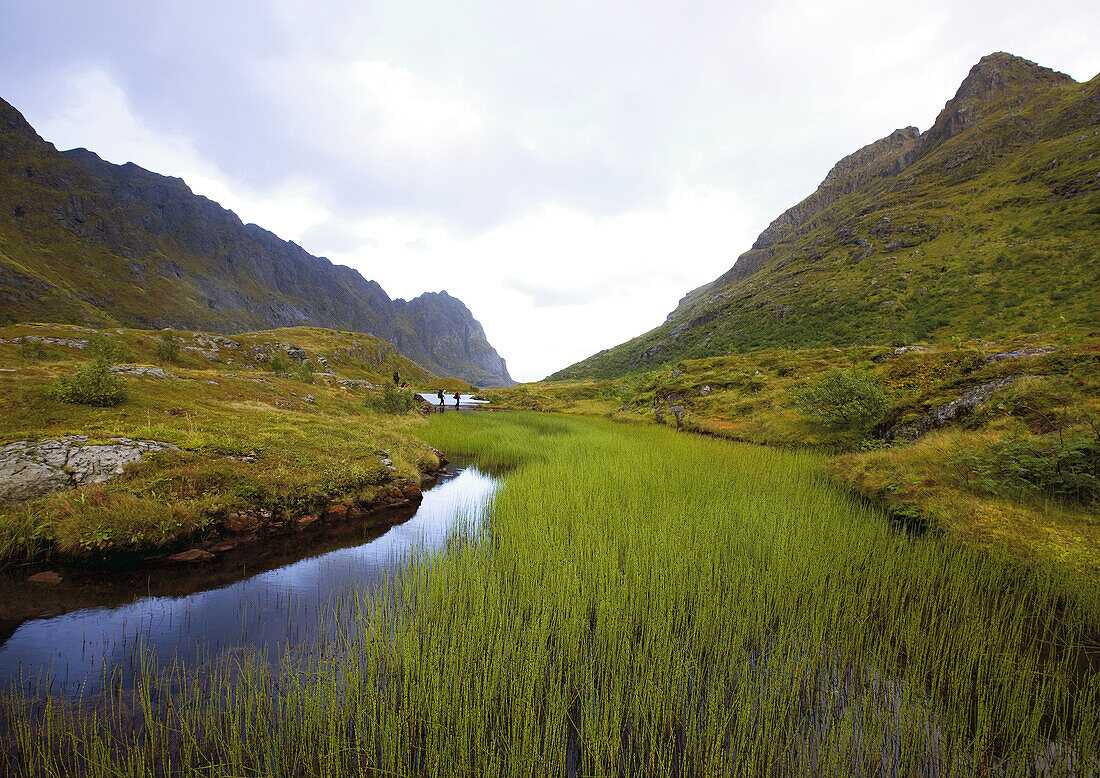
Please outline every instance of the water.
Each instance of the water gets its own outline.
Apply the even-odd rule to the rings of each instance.
[[[285,649],[317,639],[321,630],[331,631],[333,624],[322,625],[320,614],[340,613],[329,606],[354,590],[369,591],[376,587],[414,552],[440,549],[454,529],[478,529],[500,481],[472,468],[450,470],[426,493],[414,516],[374,537],[339,538],[345,546],[301,558],[216,588],[206,587],[180,596],[141,596],[118,605],[82,608],[58,615],[21,621],[0,648],[0,689],[17,682],[44,690],[45,678],[54,693],[94,695],[102,688],[105,667],[119,669],[125,682],[131,679],[140,653],[150,651],[161,665],[175,657],[186,662],[206,661],[229,652],[252,650],[276,660]],[[144,583],[155,590],[188,575],[204,575],[201,567],[193,573],[170,567],[157,576],[149,572]],[[107,586],[107,596],[97,590],[82,596],[119,598],[112,588],[133,586],[132,580]],[[214,569],[207,574],[216,578],[227,573]]]

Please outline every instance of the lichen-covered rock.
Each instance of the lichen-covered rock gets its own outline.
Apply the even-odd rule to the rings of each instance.
[[[1052,353],[1056,350],[1054,346],[1047,346],[1045,347],[1031,348],[993,354],[984,358],[984,362],[988,363],[1033,356],[1038,356]]]
[[[110,368],[112,373],[130,376],[148,377],[162,379],[166,379],[172,376],[163,369],[159,367],[144,365],[115,365]]]
[[[167,450],[178,451],[177,447],[163,442],[114,437],[109,444],[87,445],[88,436],[69,436],[61,439],[49,439],[35,442],[19,441],[0,447],[0,503],[25,501],[84,484],[102,483],[123,473],[126,466],[140,461],[147,453]]]
[[[932,409],[914,423],[893,426],[885,434],[886,440],[899,439],[915,439],[934,429],[942,428],[951,422],[967,415],[987,400],[996,392],[1027,376],[1011,376],[983,384],[968,391],[954,400]]]

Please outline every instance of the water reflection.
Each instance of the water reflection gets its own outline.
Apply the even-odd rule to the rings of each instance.
[[[321,624],[318,615],[330,603],[356,588],[366,591],[375,587],[415,551],[440,549],[452,531],[479,528],[499,481],[471,467],[453,472],[426,493],[414,516],[373,540],[306,558],[247,578],[227,586],[177,597],[149,596],[118,607],[81,609],[67,614],[22,622],[0,648],[0,687],[5,688],[16,679],[34,685],[49,671],[51,688],[56,692],[94,694],[101,687],[104,667],[121,668],[124,681],[141,649],[152,650],[160,663],[175,657],[190,663],[242,648],[259,650],[274,658],[291,645],[314,638]]]

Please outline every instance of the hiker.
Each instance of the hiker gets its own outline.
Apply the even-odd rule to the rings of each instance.
[[[393,379],[395,386],[399,384],[400,380],[399,376],[399,372],[395,370],[393,374]]]
[[[444,407],[444,392],[441,388],[437,392],[438,402],[441,411]]]
[[[455,403],[456,409],[458,409],[461,396],[461,393],[456,392],[455,397]]]

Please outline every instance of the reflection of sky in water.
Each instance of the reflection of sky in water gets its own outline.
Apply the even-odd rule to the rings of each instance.
[[[274,657],[286,646],[309,638],[319,628],[317,614],[330,602],[358,586],[365,591],[377,585],[414,551],[439,549],[454,529],[478,528],[498,481],[470,468],[428,490],[414,517],[369,543],[326,553],[257,575],[231,585],[178,598],[150,597],[120,607],[81,610],[55,617],[24,622],[0,648],[0,687],[20,677],[34,682],[44,668],[51,668],[55,690],[75,691],[87,679],[89,693],[100,683],[104,664],[120,667],[126,675],[141,646],[153,650],[162,662],[174,655],[186,660],[205,658],[236,647],[261,648]]]

